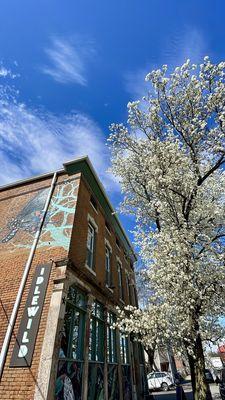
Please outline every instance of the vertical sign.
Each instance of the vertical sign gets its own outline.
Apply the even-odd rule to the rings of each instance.
[[[34,348],[44,302],[46,291],[51,269],[51,264],[47,264],[43,265],[39,265],[36,267],[32,282],[21,321],[10,363],[10,367],[28,367],[31,365]]]

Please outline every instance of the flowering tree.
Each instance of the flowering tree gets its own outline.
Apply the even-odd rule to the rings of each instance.
[[[136,215],[136,241],[140,249],[141,255],[147,266],[148,284],[153,294],[146,310],[130,309],[128,314],[121,310],[120,327],[128,333],[132,332],[147,346],[167,340],[178,346],[183,345],[186,349],[191,369],[193,390],[195,399],[202,400],[206,398],[207,388],[204,372],[205,367],[203,345],[203,340],[220,335],[220,318],[225,312],[225,224],[225,168],[225,63],[212,64],[207,56],[199,66],[191,64],[189,60],[169,74],[165,65],[160,69],[153,71],[146,76],[146,80],[150,85],[149,95],[142,99],[128,104],[128,125],[116,124],[111,125],[112,170],[120,179],[124,195],[123,210]]]

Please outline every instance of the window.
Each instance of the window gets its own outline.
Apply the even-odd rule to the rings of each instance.
[[[90,201],[91,204],[95,210],[96,212],[98,207],[97,206],[97,202],[93,196],[91,194]]]
[[[132,304],[131,287],[130,284],[130,280],[128,275],[127,273],[126,278],[127,292],[127,296],[129,304]]]
[[[109,224],[106,220],[105,222],[105,226],[108,232],[111,233],[111,229]]]
[[[138,307],[138,300],[137,291],[135,285],[133,285],[134,294],[135,306]]]
[[[113,286],[112,285],[112,279],[111,262],[111,252],[110,248],[106,245],[105,250],[105,261],[106,279],[106,285],[109,287]]]
[[[107,359],[108,363],[117,363],[116,343],[116,329],[113,329],[112,326],[116,321],[116,317],[114,313],[108,312],[107,317]]]
[[[74,287],[70,287],[67,299],[63,333],[61,341],[61,345],[59,357],[62,358],[81,360],[83,359],[83,347],[84,331],[85,323],[86,303],[86,299],[85,295]]]
[[[120,335],[120,346],[121,362],[123,364],[129,364],[129,359],[128,342],[128,338],[123,335]]]
[[[123,287],[122,272],[122,267],[120,263],[118,261],[117,265],[118,273],[118,284],[119,292],[119,296],[121,300],[124,300],[124,292]]]
[[[117,237],[116,238],[116,244],[119,249],[120,249],[120,243]]]
[[[54,399],[65,399],[65,393],[68,393],[68,387],[69,387],[71,398],[81,399],[82,393],[83,370],[84,360],[84,341],[85,331],[86,309],[86,295],[75,287],[70,286],[66,304],[66,310],[64,320],[64,327],[60,333],[61,344],[60,347],[56,381]]]
[[[94,257],[95,247],[96,235],[94,226],[89,222],[88,226],[87,245],[87,256],[86,263],[89,268],[93,270],[94,268]]]
[[[116,321],[116,315],[113,313],[109,311],[107,314],[107,358],[108,380],[108,399],[114,400],[119,398],[118,371],[118,359],[117,338],[117,333],[116,329],[113,329],[112,326]]]
[[[131,375],[130,358],[128,344],[128,338],[123,335],[120,335],[120,351],[121,359],[122,379],[123,391],[126,396],[127,399],[132,399],[132,392]]]
[[[89,360],[94,361],[104,362],[104,308],[102,304],[101,303],[95,302],[93,306],[92,311],[90,325],[90,333],[89,354]]]

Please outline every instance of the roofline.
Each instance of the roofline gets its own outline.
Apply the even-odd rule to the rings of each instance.
[[[32,182],[43,178],[47,178],[52,176],[56,172],[57,174],[62,173],[66,172],[65,171],[64,169],[59,169],[61,170],[52,171],[48,173],[37,175],[36,175],[32,177],[19,180],[2,186],[0,186],[0,192],[5,190],[8,189],[14,188],[14,187],[22,185],[22,184]]]
[[[86,162],[91,171],[109,206],[112,212],[113,217],[117,222],[129,246],[130,247],[135,258],[137,261],[137,258],[133,249],[133,247],[117,215],[115,210],[112,205],[107,195],[103,185],[98,177],[98,176],[88,156],[86,155],[63,163],[63,169],[61,169],[47,173],[38,175],[32,177],[19,180],[2,186],[0,186],[0,192],[9,189],[28,183],[36,181],[41,179],[46,178],[53,176],[55,172],[58,174],[66,173],[66,167],[73,164],[77,162]]]

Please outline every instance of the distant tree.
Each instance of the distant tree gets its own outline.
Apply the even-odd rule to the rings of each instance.
[[[146,310],[138,310],[131,307],[127,310],[120,310],[119,326],[127,333],[131,333],[147,347],[151,348],[156,343],[164,343],[168,341],[174,347],[184,346],[188,356],[192,378],[193,391],[195,400],[205,400],[207,395],[207,386],[204,373],[205,366],[203,340],[215,340],[223,334],[219,318],[224,314],[225,306],[225,171],[225,63],[213,64],[206,56],[199,66],[191,64],[189,60],[169,74],[167,65],[146,75],[146,81],[151,84],[149,95],[140,100],[128,104],[128,125],[116,124],[111,125],[112,171],[119,177],[124,194],[123,211],[136,215],[136,240],[142,257],[147,267],[148,283],[145,287],[152,292]]]

